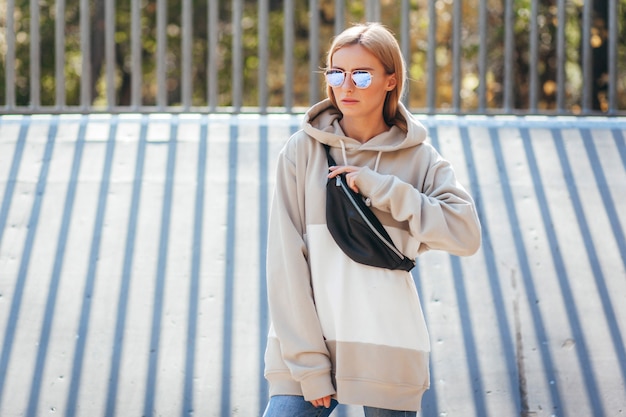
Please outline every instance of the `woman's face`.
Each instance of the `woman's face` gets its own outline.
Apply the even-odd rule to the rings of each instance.
[[[346,73],[342,84],[332,88],[337,105],[345,118],[355,117],[362,118],[375,122],[383,118],[382,111],[387,93],[396,87],[396,74],[386,74],[381,62],[363,46],[356,44],[339,48],[331,57],[331,70],[341,70]],[[372,76],[371,84],[366,88],[357,88],[351,76],[352,71],[368,71]]]

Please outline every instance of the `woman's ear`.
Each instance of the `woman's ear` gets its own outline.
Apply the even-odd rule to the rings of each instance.
[[[397,83],[397,78],[395,73],[393,74],[391,74],[387,79],[386,91],[391,91],[396,87]]]

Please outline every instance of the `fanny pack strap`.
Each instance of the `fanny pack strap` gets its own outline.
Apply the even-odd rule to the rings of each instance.
[[[328,164],[329,168],[331,166],[336,166],[336,162],[335,161],[332,157],[330,153],[330,146],[326,144],[323,144],[324,148],[325,148],[327,157]]]

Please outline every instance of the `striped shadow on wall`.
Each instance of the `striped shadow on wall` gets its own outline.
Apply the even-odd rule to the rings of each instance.
[[[105,115],[1,116],[0,124],[0,416],[40,415],[89,416],[259,416],[268,395],[261,367],[268,323],[264,275],[268,215],[277,153],[298,124],[300,116],[216,115]],[[620,118],[423,116],[433,143],[455,166],[460,180],[475,197],[483,226],[483,247],[475,257],[459,258],[438,252],[424,254],[414,272],[430,328],[432,344],[432,385],[424,400],[423,416],[613,416],[623,412],[626,401],[626,241],[624,234],[626,219],[626,121]],[[336,416],[362,415],[358,407],[340,406]]]

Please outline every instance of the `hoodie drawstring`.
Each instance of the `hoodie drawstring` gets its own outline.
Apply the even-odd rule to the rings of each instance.
[[[380,160],[382,155],[382,151],[379,151],[377,156],[374,168],[375,173],[376,172],[378,172],[378,168]]]
[[[341,147],[342,151],[342,154],[344,165],[348,165],[347,156],[345,145],[343,140],[340,140]],[[382,155],[382,151],[379,151],[375,162],[374,171],[378,172],[379,163]]]
[[[344,141],[342,140],[340,140],[340,142],[342,150],[342,156],[344,161],[344,165],[348,165],[347,158],[347,156]]]

